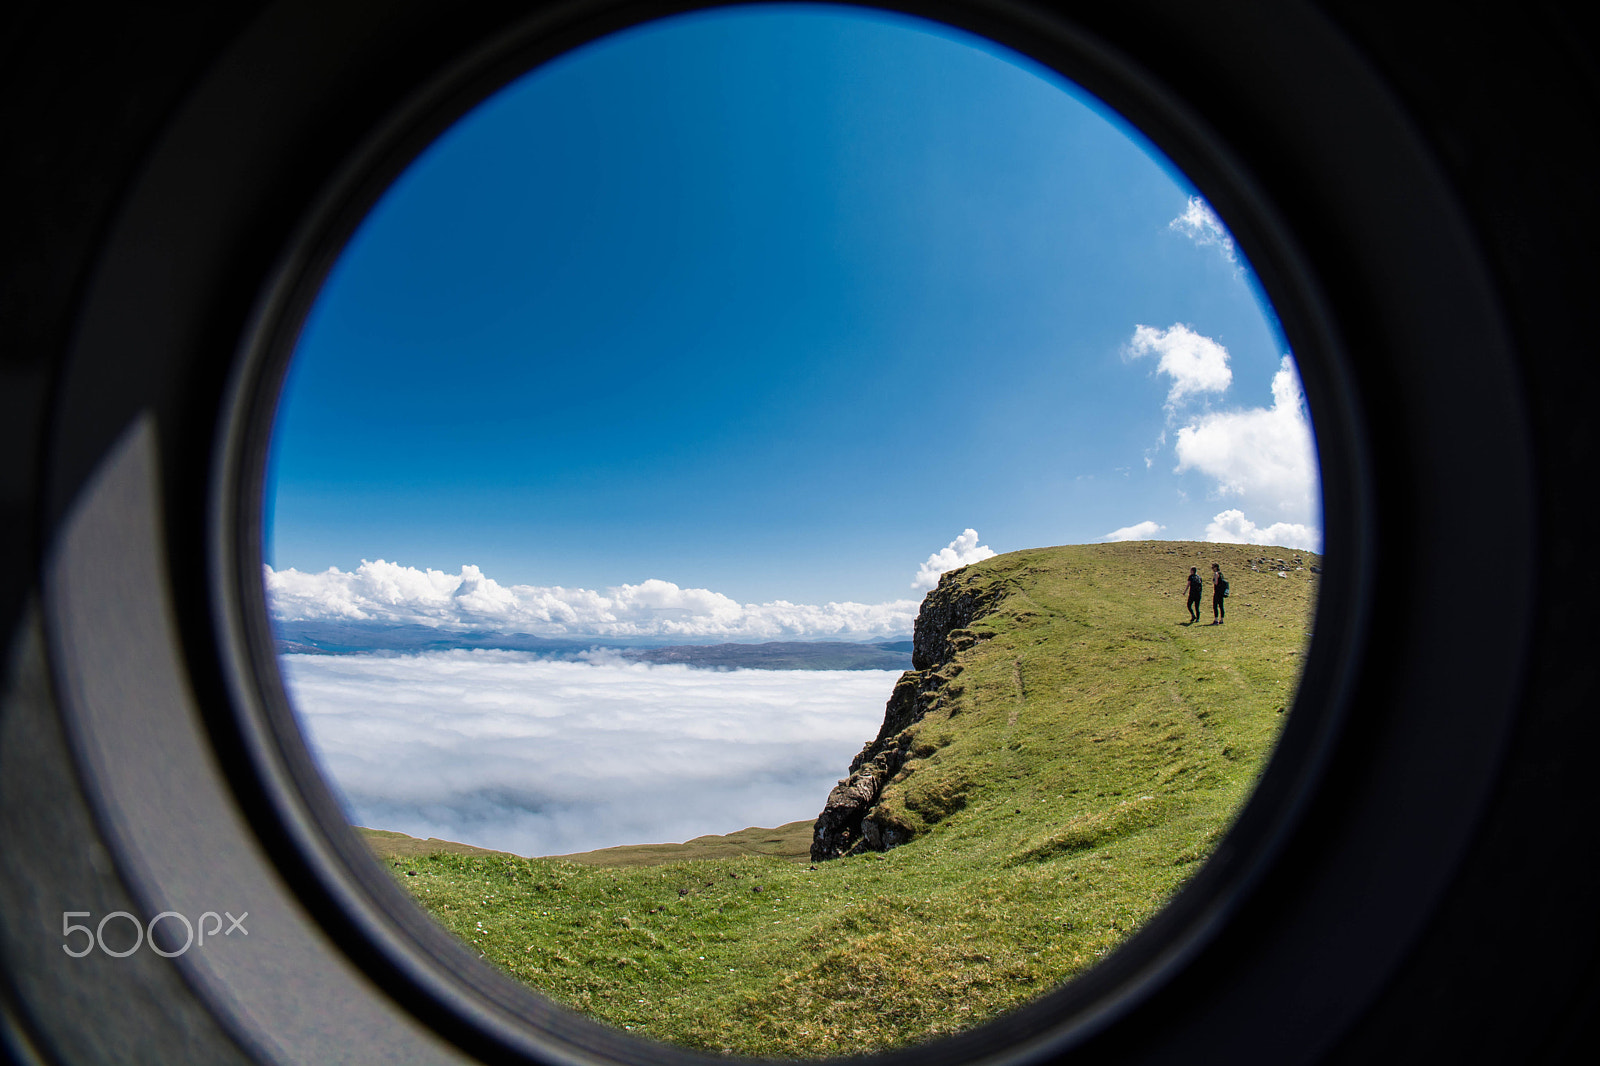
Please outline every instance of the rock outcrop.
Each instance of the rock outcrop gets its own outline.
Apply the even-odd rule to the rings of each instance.
[[[956,660],[960,652],[976,644],[984,636],[968,627],[994,610],[1004,590],[970,580],[970,567],[946,572],[924,599],[914,626],[913,669],[902,674],[887,702],[883,723],[876,737],[851,761],[848,775],[832,789],[814,827],[811,860],[821,861],[868,850],[884,851],[910,840],[909,831],[888,819],[875,817],[879,797],[912,755],[914,727],[949,693],[963,666]]]

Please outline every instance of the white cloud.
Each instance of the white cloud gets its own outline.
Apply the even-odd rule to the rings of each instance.
[[[1120,528],[1103,536],[1100,540],[1113,542],[1154,539],[1159,532],[1163,531],[1167,527],[1158,524],[1152,520],[1148,520],[1129,526]]]
[[[1216,246],[1230,263],[1236,263],[1235,244],[1226,227],[1210,206],[1203,198],[1197,196],[1188,198],[1185,211],[1169,223],[1169,228],[1188,237],[1201,247]]]
[[[1218,514],[1207,527],[1206,539],[1300,547],[1304,550],[1320,550],[1319,475],[1315,446],[1300,380],[1292,359],[1285,355],[1272,379],[1272,406],[1186,415],[1190,422],[1176,431],[1174,473],[1196,472],[1211,479],[1210,497],[1235,502],[1236,508]],[[1158,354],[1158,369],[1173,379],[1166,403],[1169,426],[1176,425],[1178,404],[1198,394],[1225,391],[1233,384],[1228,352],[1222,345],[1179,324],[1162,331],[1140,324],[1125,352],[1130,358]],[[1161,528],[1151,521],[1105,534],[1104,541],[1152,538]],[[1202,229],[1209,212],[1202,201],[1192,200],[1185,218]],[[1147,469],[1167,439],[1164,430],[1156,446],[1144,454]]]
[[[1258,527],[1236,508],[1216,514],[1206,529],[1206,541],[1281,546],[1315,552],[1321,552],[1321,532],[1306,524],[1279,522],[1263,528]]]
[[[621,844],[674,841],[815,817],[862,743],[876,733],[897,671],[706,671],[683,666],[622,663],[601,655],[590,662],[554,662],[512,652],[453,651],[409,656],[282,656],[281,667],[308,741],[356,824],[452,840],[528,855],[565,853]]]
[[[658,578],[599,591],[557,586],[501,585],[473,565],[463,566],[459,574],[417,569],[381,560],[365,562],[349,573],[332,567],[316,574],[264,567],[264,582],[274,615],[281,620],[337,620],[429,625],[447,629],[474,627],[555,637],[662,637],[686,640],[873,639],[909,633],[919,605],[912,599],[879,604],[832,602],[818,606],[780,601],[745,605],[709,589],[683,588]]]
[[[968,528],[945,548],[931,555],[919,568],[910,586],[913,590],[926,590],[935,588],[942,573],[995,556],[995,552],[987,546],[978,544],[979,535],[973,528]]]
[[[1201,393],[1226,391],[1232,381],[1232,372],[1229,366],[1229,355],[1225,347],[1181,324],[1175,324],[1164,331],[1145,325],[1137,325],[1127,350],[1129,356],[1139,358],[1153,353],[1159,355],[1158,370],[1169,375],[1174,380],[1167,397],[1167,406],[1172,408],[1188,397]]]
[[[1285,355],[1272,381],[1273,405],[1269,408],[1254,408],[1206,415],[1179,430],[1175,448],[1178,461],[1175,472],[1197,471],[1213,479],[1216,498],[1238,498],[1242,507],[1261,518],[1313,527],[1317,525],[1316,512],[1319,481],[1314,442],[1297,373],[1291,359]]]

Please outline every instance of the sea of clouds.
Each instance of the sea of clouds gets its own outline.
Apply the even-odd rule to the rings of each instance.
[[[623,844],[667,842],[814,817],[861,745],[876,734],[896,671],[716,671],[621,661],[598,652],[579,662],[543,661],[522,653],[460,650],[403,656],[285,655],[279,660],[308,741],[355,824],[456,841],[526,855],[561,854]]]
[[[573,661],[549,661],[522,652],[458,650],[409,655],[280,656],[284,678],[308,741],[356,824],[532,855],[569,853],[622,844],[674,841],[815,817],[856,751],[877,732],[897,671],[719,671],[632,662],[599,650]],[[272,614],[281,621],[329,620],[573,638],[694,642],[903,638],[911,632],[920,601],[743,604],[717,592],[654,580],[602,589],[500,584],[470,564],[454,574],[376,560],[347,571],[263,570]],[[931,587],[942,572],[995,554],[968,528],[918,568],[912,587]]]

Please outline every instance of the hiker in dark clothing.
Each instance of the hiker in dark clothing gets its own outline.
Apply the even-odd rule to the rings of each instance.
[[[1203,584],[1202,579],[1198,576],[1196,567],[1192,567],[1187,580],[1187,604],[1190,622],[1199,622],[1201,615],[1201,603]]]
[[[1227,583],[1220,570],[1219,564],[1211,563],[1213,594],[1212,600],[1213,614],[1213,624],[1225,624],[1225,599],[1227,588]]]

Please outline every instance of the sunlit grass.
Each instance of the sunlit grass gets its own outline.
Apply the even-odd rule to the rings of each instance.
[[[1009,1009],[1094,965],[1162,905],[1197,869],[1245,801],[1285,719],[1306,646],[1320,558],[1301,552],[1230,545],[1143,542],[1024,550],[971,566],[954,579],[998,594],[994,611],[977,622],[940,701],[914,729],[913,756],[881,797],[883,815],[917,835],[895,850],[812,864],[772,854],[669,861],[694,850],[612,853],[627,866],[443,852],[410,856],[390,850],[391,871],[429,913],[494,964],[560,1002],[643,1036],[712,1051],[774,1057],[833,1055],[880,1049],[960,1030]],[[1225,626],[1184,626],[1183,580],[1192,564],[1206,571],[1218,560],[1233,585]],[[1252,573],[1251,562],[1264,556],[1272,567]]]

